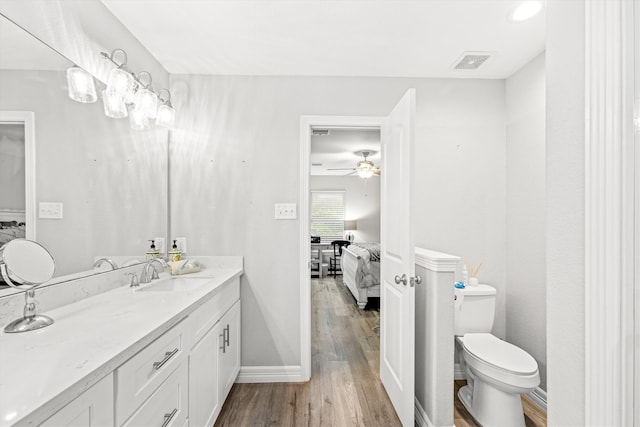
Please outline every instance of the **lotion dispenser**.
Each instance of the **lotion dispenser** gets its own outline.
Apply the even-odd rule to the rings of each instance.
[[[159,258],[160,254],[158,250],[156,249],[154,240],[149,240],[151,243],[149,250],[146,253],[146,259],[149,260],[157,258]]]

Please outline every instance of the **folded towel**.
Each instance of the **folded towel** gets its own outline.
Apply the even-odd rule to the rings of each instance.
[[[176,261],[171,263],[171,275],[181,275],[193,273],[200,271],[200,263],[196,261],[192,260],[182,260]]]

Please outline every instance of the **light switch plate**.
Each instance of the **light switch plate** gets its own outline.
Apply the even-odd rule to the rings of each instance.
[[[297,205],[294,203],[275,203],[275,219],[293,220],[297,219]]]
[[[38,217],[41,219],[63,219],[63,202],[39,202]]]
[[[175,237],[176,243],[176,245],[180,251],[184,254],[188,252],[187,249],[187,241],[186,237],[177,237],[176,239]],[[173,244],[173,242],[170,243]]]
[[[155,240],[155,246],[159,253],[161,254],[165,254],[166,250],[165,242],[165,238],[163,237],[155,237],[154,242]]]

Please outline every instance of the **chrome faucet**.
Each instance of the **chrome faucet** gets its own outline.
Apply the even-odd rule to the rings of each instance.
[[[99,258],[99,259],[95,261],[93,267],[96,268],[100,266],[104,263],[106,262],[107,263],[112,267],[112,270],[114,270],[118,269],[118,267],[116,263],[110,259],[108,258],[102,257],[104,258]]]
[[[158,274],[156,270],[153,266],[153,262],[157,262],[164,268],[168,267],[168,265],[163,259],[159,258],[152,258],[146,262],[143,268],[139,282],[142,284],[150,283],[153,280],[159,278]]]

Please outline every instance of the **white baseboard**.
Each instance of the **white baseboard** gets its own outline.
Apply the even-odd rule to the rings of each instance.
[[[301,366],[242,366],[236,381],[238,383],[267,383],[290,382],[304,382],[310,380],[307,378],[303,378]]]
[[[542,390],[541,388],[537,387],[537,388],[527,395],[535,404],[541,408],[546,412],[547,410],[547,395],[546,391]]]
[[[424,409],[421,405],[417,398],[414,398],[415,416],[415,425],[419,427],[434,427],[432,422],[430,420]]]
[[[455,363],[454,366],[454,380],[464,380],[466,379],[466,375],[463,368],[461,367],[459,363]]]

